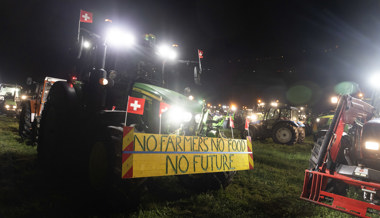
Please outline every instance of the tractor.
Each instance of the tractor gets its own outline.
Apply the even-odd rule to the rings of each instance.
[[[49,91],[53,84],[58,81],[65,81],[67,80],[50,77],[45,77],[43,83],[39,83],[33,82],[28,78],[30,80],[29,85],[34,87],[34,89],[30,91],[27,95],[23,95],[24,98],[21,102],[21,110],[19,120],[19,134],[21,138],[29,141],[33,145],[37,142],[38,136],[38,131],[40,124],[41,114],[44,107],[45,102],[46,102]]]
[[[21,93],[22,87],[18,85],[14,84],[6,84],[2,83],[1,85],[0,83],[0,112],[1,112],[8,115],[18,116],[20,112]]]
[[[365,217],[380,213],[380,208],[380,136],[380,122],[379,118],[374,118],[375,110],[371,105],[361,100],[347,95],[341,96],[332,120],[325,135],[318,139],[314,144],[309,163],[309,169],[305,171],[303,190],[301,195],[301,199],[353,215]]]
[[[249,134],[253,140],[256,139],[265,139],[271,137],[275,143],[282,144],[292,145],[296,143],[300,143],[304,141],[305,137],[305,125],[298,120],[300,120],[298,108],[292,107],[285,105],[280,105],[276,107],[272,106],[266,109],[262,120],[250,122],[249,127]],[[245,134],[248,134],[247,130]]]
[[[80,32],[80,45],[86,40],[91,40],[93,46],[88,52],[80,50],[79,61],[83,69],[76,81],[57,81],[51,88],[42,112],[37,150],[39,161],[51,171],[70,173],[75,178],[83,178],[94,190],[103,191],[118,187],[123,181],[144,178],[178,175],[186,184],[193,184],[198,180],[200,185],[214,184],[225,187],[230,183],[235,171],[253,169],[253,161],[250,141],[246,139],[234,139],[205,137],[209,134],[201,131],[208,122],[206,106],[170,89],[158,86],[156,80],[158,67],[154,60],[154,43],[139,44],[134,54],[126,55],[129,59],[116,58],[121,62],[116,62],[111,49],[106,52],[110,42],[100,36],[82,28]],[[84,50],[84,45],[78,47]]]

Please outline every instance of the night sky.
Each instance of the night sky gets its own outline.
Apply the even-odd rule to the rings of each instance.
[[[367,81],[371,74],[380,70],[380,1],[358,0],[329,1],[325,0],[311,1],[173,1],[142,0],[136,1],[53,1],[10,1],[6,0],[1,2],[0,13],[1,38],[0,43],[0,82],[23,84],[27,76],[39,79],[48,76],[66,77],[73,69],[73,64],[69,54],[76,36],[80,9],[92,12],[94,16],[94,26],[107,18],[113,19],[113,23],[130,29],[137,34],[154,33],[159,41],[179,44],[180,60],[197,60],[197,49],[202,49],[205,53],[201,64],[204,68],[202,86],[191,88],[213,103],[228,103],[233,102],[250,106],[260,97],[267,100],[278,99],[283,102],[316,106],[326,102],[324,98],[333,93],[333,86],[344,81],[352,81],[358,83],[363,91],[369,93]],[[167,68],[170,73],[192,72],[191,67],[171,65]],[[101,35],[103,29],[94,27]]]

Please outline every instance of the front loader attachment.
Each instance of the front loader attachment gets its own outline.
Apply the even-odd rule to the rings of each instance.
[[[307,201],[330,208],[336,210],[353,215],[361,217],[370,217],[370,213],[380,215],[380,206],[376,205],[372,202],[368,202],[347,197],[331,192],[326,191],[327,183],[333,180],[361,188],[363,192],[363,198],[371,199],[376,192],[380,191],[380,184],[378,183],[367,182],[353,179],[349,177],[341,175],[337,173],[331,174],[327,172],[325,173],[314,171],[306,170],[305,175],[303,189],[302,193],[300,198]]]

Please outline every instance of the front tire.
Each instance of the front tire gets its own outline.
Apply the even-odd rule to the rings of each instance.
[[[22,105],[22,109],[20,114],[19,123],[19,134],[23,140],[31,140],[32,134],[31,112],[30,102],[27,102]]]

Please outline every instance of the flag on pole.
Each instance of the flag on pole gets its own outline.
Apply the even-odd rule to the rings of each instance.
[[[236,128],[234,126],[234,122],[232,116],[230,115],[229,119],[230,117],[230,127],[232,128]]]
[[[250,122],[248,118],[246,118],[245,123],[245,130],[248,130],[249,128],[249,124]]]
[[[91,12],[83,11],[85,10],[80,10],[80,22],[88,23],[92,23],[93,21],[93,14]]]
[[[199,59],[202,59],[203,57],[203,51],[199,49],[198,50],[198,55]]]
[[[145,99],[141,98],[138,98],[129,96],[129,98],[127,108],[127,113],[132,113],[136,114],[143,115],[144,111]]]
[[[170,105],[164,102],[160,102],[159,116],[161,117],[162,113],[166,112],[170,107]]]

